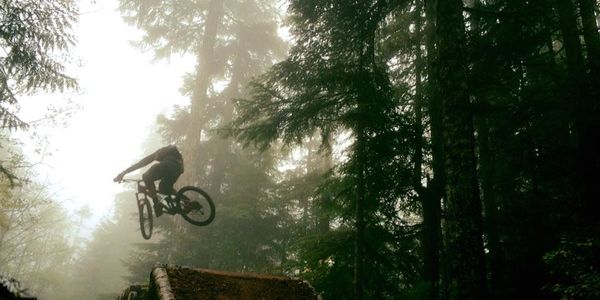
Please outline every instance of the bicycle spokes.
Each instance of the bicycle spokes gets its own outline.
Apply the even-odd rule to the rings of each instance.
[[[189,186],[181,189],[176,196],[181,206],[181,214],[184,219],[194,225],[201,226],[211,223],[215,215],[215,208],[211,198],[208,194],[199,188]]]
[[[150,239],[152,234],[153,222],[152,210],[150,204],[150,203],[146,197],[138,198],[138,206],[139,218],[140,228],[142,235],[145,239]]]

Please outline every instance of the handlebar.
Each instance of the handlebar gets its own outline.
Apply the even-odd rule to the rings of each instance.
[[[125,178],[120,181],[117,183],[128,182],[134,182],[138,183],[143,182],[143,179],[135,179],[129,178]]]
[[[147,192],[145,185],[142,183],[144,182],[143,179],[137,179],[127,178],[123,178],[122,180],[117,183],[130,182],[135,182],[137,186],[137,189],[138,193],[142,193],[146,194]]]

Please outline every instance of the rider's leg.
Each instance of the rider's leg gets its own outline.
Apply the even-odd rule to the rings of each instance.
[[[170,195],[174,194],[176,192],[173,186],[183,171],[181,164],[169,161],[164,161],[160,163],[162,171],[163,176],[159,184],[158,191],[163,194]]]
[[[165,175],[160,181],[158,189],[160,193],[170,195],[174,195],[176,192],[174,185],[176,181],[182,173],[183,169],[181,165],[176,163],[168,162],[161,163],[165,166]]]
[[[159,184],[158,191],[163,194],[170,195],[176,194],[176,190],[174,188],[174,184],[181,174],[181,172],[175,168],[168,168],[166,173],[165,175],[161,180]]]
[[[145,185],[147,193],[153,200],[157,200],[157,195],[156,188],[154,182],[149,175],[145,174],[143,174],[142,178],[143,178]]]
[[[154,165],[147,171],[142,175],[148,194],[153,201],[154,210],[157,217],[162,214],[162,204],[159,200],[157,194],[156,187],[154,183],[157,180],[159,180],[164,177],[165,172],[165,168],[160,163]]]

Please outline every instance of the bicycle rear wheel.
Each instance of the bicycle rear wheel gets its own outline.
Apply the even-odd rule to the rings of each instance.
[[[139,198],[137,202],[138,206],[139,216],[140,227],[142,235],[146,240],[150,239],[152,234],[153,224],[153,218],[152,209],[149,200],[145,197]]]
[[[179,190],[176,196],[178,205],[183,218],[190,223],[197,226],[204,226],[209,224],[215,219],[215,206],[210,196],[200,188],[190,186],[186,186]]]

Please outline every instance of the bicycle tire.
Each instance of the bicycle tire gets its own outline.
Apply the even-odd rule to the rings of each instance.
[[[207,193],[198,187],[191,186],[187,186],[180,189],[176,194],[177,204],[180,213],[185,220],[190,223],[197,226],[204,226],[209,224],[215,219],[215,206],[213,201]],[[199,204],[199,209],[194,209],[191,211],[185,212],[181,206],[184,196],[191,201],[191,203],[195,202]]]
[[[140,228],[143,238],[147,240],[151,238],[153,226],[153,214],[151,206],[149,201],[146,196],[137,200],[139,215]]]

